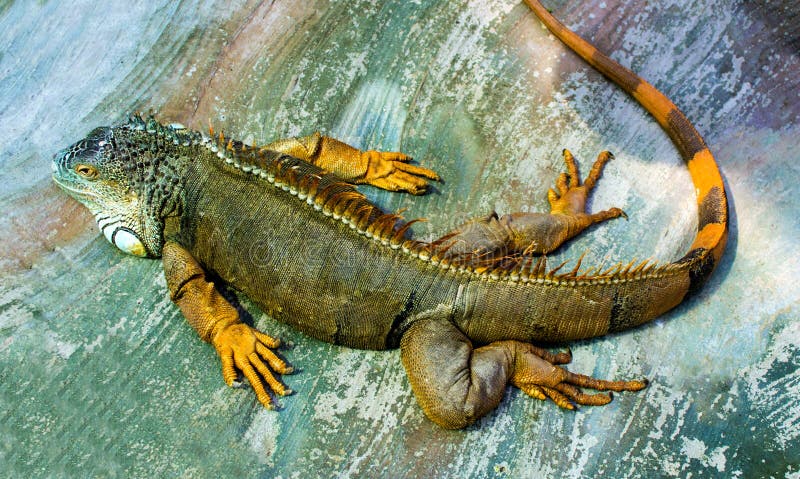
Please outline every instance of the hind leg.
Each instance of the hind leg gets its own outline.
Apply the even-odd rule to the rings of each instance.
[[[613,159],[613,155],[606,151],[600,153],[589,174],[581,185],[576,163],[571,153],[566,148],[563,152],[567,173],[560,174],[556,182],[556,190],[552,189],[548,190],[548,200],[551,206],[551,214],[514,213],[503,218],[514,232],[514,242],[513,249],[521,252],[538,253],[547,253],[554,250],[566,241],[574,237],[593,224],[619,217],[627,217],[620,208],[613,208],[595,213],[586,213],[586,202],[589,194],[596,184],[606,163]]]
[[[467,426],[497,407],[503,396],[507,384],[513,384],[532,397],[543,400],[548,398],[561,407],[574,410],[575,405],[606,405],[612,400],[610,394],[586,394],[579,388],[588,388],[600,391],[639,391],[648,384],[643,381],[608,381],[570,372],[558,365],[569,361],[572,357],[563,353],[555,355],[520,341],[498,341],[476,349],[472,343],[446,316],[447,311],[434,311],[425,318],[420,318],[410,326],[401,339],[401,357],[414,393],[425,414],[433,421],[445,428],[456,429]]]
[[[556,182],[556,190],[550,189],[547,194],[551,209],[551,213],[513,213],[499,217],[496,213],[464,223],[446,236],[449,257],[467,254],[479,259],[495,258],[514,253],[539,254],[549,253],[593,224],[626,215],[620,208],[613,208],[592,214],[585,211],[586,199],[596,184],[606,163],[614,158],[610,152],[603,152],[599,155],[586,179],[581,184],[574,158],[568,150],[564,150],[564,159],[568,173],[561,173]]]
[[[475,218],[461,225],[446,236],[447,256],[452,257],[469,255],[473,261],[489,260],[493,258],[501,257],[511,252],[508,247],[512,244],[512,232],[505,222],[501,221],[496,212],[492,212],[488,216]]]
[[[333,138],[323,136],[318,132],[305,137],[283,139],[267,144],[264,148],[285,153],[306,161],[334,173],[346,181],[357,184],[368,184],[391,191],[405,191],[414,194],[423,194],[427,189],[428,180],[439,181],[439,177],[433,170],[410,164],[411,157],[399,152],[362,151]]]

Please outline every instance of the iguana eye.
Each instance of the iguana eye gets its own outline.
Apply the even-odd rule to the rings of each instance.
[[[90,180],[95,179],[98,175],[98,170],[94,166],[85,164],[77,164],[74,168],[77,174],[86,179]]]

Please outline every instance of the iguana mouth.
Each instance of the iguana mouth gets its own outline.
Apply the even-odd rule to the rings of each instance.
[[[81,197],[92,197],[100,200],[100,196],[95,193],[91,192],[87,190],[83,190],[72,187],[61,181],[53,174],[52,179],[57,185],[73,195],[78,195]]]

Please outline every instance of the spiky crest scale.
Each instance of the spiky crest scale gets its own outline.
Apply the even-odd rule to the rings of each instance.
[[[447,256],[447,252],[453,245],[452,239],[455,233],[446,235],[430,243],[407,238],[411,225],[426,219],[422,218],[406,221],[399,213],[385,213],[352,185],[329,173],[320,173],[316,167],[288,155],[268,154],[269,150],[225,137],[221,130],[216,136],[213,127],[209,126],[210,137],[178,125],[162,125],[151,115],[145,119],[139,114],[133,114],[125,127],[154,134],[176,145],[201,144],[227,164],[241,171],[256,176],[302,200],[324,215],[346,224],[366,237],[395,250],[399,249],[421,260],[457,274],[465,274],[486,280],[573,286],[597,283],[616,283],[675,275],[692,267],[692,262],[658,264],[649,260],[638,263],[635,259],[626,265],[619,263],[600,273],[601,266],[580,270],[585,252],[570,271],[558,274],[568,261],[548,270],[546,257],[524,253],[497,257],[471,253]]]

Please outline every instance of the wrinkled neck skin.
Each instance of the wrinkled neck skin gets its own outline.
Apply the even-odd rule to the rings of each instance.
[[[111,242],[124,250],[118,238],[110,238],[108,233],[112,228],[104,228],[103,222],[109,221],[105,216],[112,217],[127,216],[132,222],[131,228],[146,249],[146,253],[138,256],[160,257],[164,241],[164,222],[171,217],[179,217],[183,209],[183,179],[190,159],[200,153],[196,139],[201,137],[196,132],[181,133],[136,129],[128,124],[114,129],[114,138],[120,162],[125,170],[130,182],[129,200],[124,208],[130,211],[103,211],[96,215],[99,227]]]

